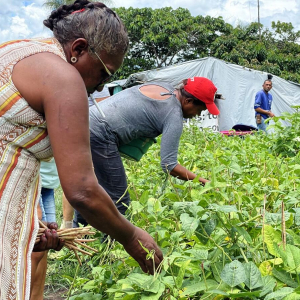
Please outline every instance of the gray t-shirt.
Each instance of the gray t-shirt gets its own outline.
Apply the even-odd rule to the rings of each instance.
[[[172,94],[165,100],[154,100],[142,94],[139,89],[142,85],[129,88],[106,99],[98,103],[105,116],[104,118],[99,112],[96,106],[90,106],[90,131],[100,138],[104,138],[101,136],[100,124],[104,122],[111,136],[109,139],[114,141],[119,145],[127,144],[136,138],[145,137],[150,137],[154,138],[162,134],[160,156],[161,154],[161,165],[164,171],[170,171],[178,164],[177,157],[179,142],[183,127],[183,117],[181,105],[176,96]],[[172,93],[174,89],[169,83],[149,83],[144,85],[154,84],[163,87]]]

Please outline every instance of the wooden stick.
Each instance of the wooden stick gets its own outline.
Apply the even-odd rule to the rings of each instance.
[[[98,250],[87,245],[81,242],[75,240],[75,243],[79,244],[79,245],[88,249],[95,252],[96,253],[98,253]]]
[[[90,226],[85,227],[75,228],[61,229],[57,230],[58,236],[58,237],[63,239],[66,241],[64,246],[73,251],[80,265],[82,265],[81,261],[78,255],[78,251],[86,255],[92,256],[93,254],[86,251],[76,246],[75,243],[76,243],[81,246],[94,252],[98,252],[98,250],[86,245],[85,243],[88,242],[96,241],[98,239],[84,239],[83,237],[87,235],[93,235],[96,233],[90,230],[93,228]],[[41,239],[41,237],[45,232],[45,230],[49,228],[44,224],[44,223],[39,220],[39,225],[40,227],[36,238],[35,243],[39,243]]]
[[[62,232],[77,231],[87,231],[92,228],[91,226],[88,226],[84,227],[72,228],[62,229],[58,229],[57,232]]]
[[[76,239],[73,241],[77,242],[75,241],[84,242],[86,243],[87,242],[92,242],[98,240],[96,239]]]
[[[281,223],[282,227],[282,235],[283,249],[286,250],[286,230],[285,215],[284,210],[285,212],[284,203],[282,200],[282,225]]]
[[[64,234],[58,234],[58,237],[74,237],[74,239],[79,235],[77,234],[66,233]]]
[[[73,249],[74,249],[81,252],[82,253],[90,256],[94,255],[84,250],[79,248],[72,244],[68,242],[67,242],[64,244],[72,248]]]
[[[40,227],[45,228],[43,229],[48,229],[48,227],[40,220],[38,220],[39,222]]]
[[[74,252],[74,253],[80,265],[81,267],[82,265],[82,263],[78,254],[76,250],[74,249],[71,250]]]

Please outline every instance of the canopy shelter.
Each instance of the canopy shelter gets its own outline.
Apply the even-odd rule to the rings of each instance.
[[[158,69],[151,70],[133,74],[129,76],[127,80],[117,81],[107,85],[110,90],[116,87],[124,89],[133,85],[145,82],[163,81],[170,82],[173,86],[178,87],[183,79],[195,76],[199,76],[206,77],[213,81],[218,89],[217,93],[221,93],[225,100],[217,99],[216,103],[220,111],[220,115],[218,121],[220,131],[229,130],[236,124],[242,124],[256,126],[254,110],[254,101],[255,95],[262,87],[263,82],[268,78],[268,73],[225,62],[225,61],[211,57],[207,57],[178,64]],[[290,106],[300,105],[300,84],[285,80],[277,76],[273,75],[272,81],[274,86],[270,92],[273,97],[272,111],[276,116],[280,116],[284,112],[294,113],[294,109]]]

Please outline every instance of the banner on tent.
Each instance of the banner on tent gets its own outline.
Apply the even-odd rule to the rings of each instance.
[[[213,132],[219,132],[218,116],[210,114],[207,109],[206,111],[202,111],[201,115],[193,119],[193,121],[189,120],[187,120],[187,125],[188,127],[190,122],[196,123],[197,127],[201,130],[205,129],[205,128],[209,129]]]

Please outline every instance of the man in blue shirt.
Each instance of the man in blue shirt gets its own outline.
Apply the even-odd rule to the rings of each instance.
[[[273,100],[272,96],[269,92],[272,88],[272,81],[268,79],[269,80],[265,80],[263,85],[263,89],[256,94],[254,107],[255,111],[256,123],[259,130],[262,130],[266,132],[266,127],[265,120],[270,117],[276,116],[272,113],[271,109],[272,101]]]

